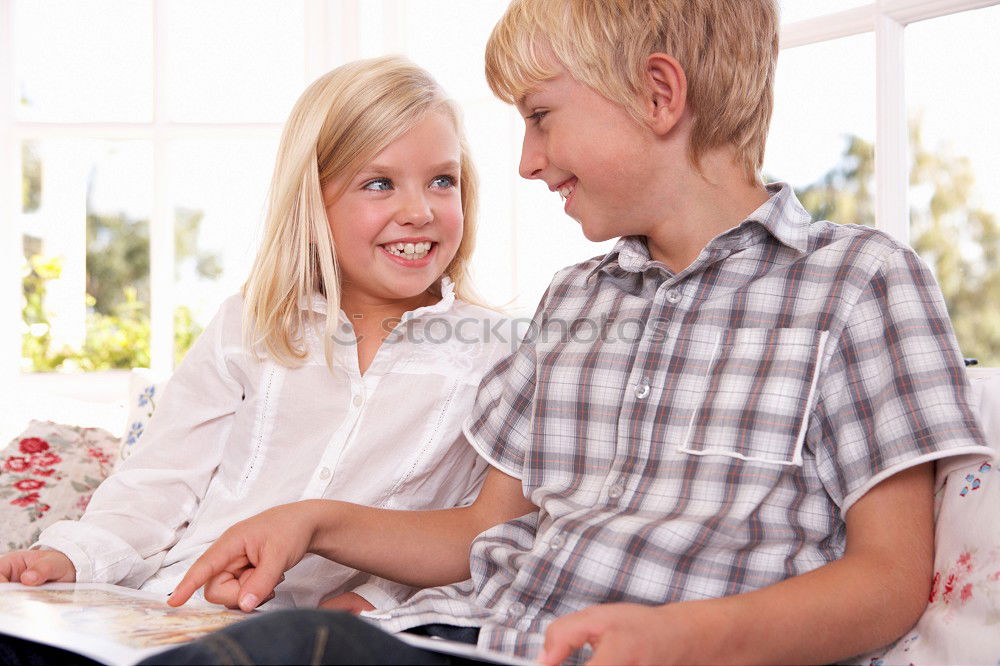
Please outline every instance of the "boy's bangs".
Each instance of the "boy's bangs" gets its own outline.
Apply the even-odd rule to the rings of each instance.
[[[551,50],[547,47],[548,41],[543,35],[538,25],[519,12],[509,11],[494,29],[487,44],[485,57],[487,82],[496,97],[510,104],[517,104],[541,82],[554,78],[558,72],[558,63],[553,61]]]

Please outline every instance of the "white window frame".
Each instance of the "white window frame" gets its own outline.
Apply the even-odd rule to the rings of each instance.
[[[0,307],[0,312],[9,323],[0,334],[0,380],[16,377],[20,370],[21,268],[24,263],[21,252],[20,205],[21,146],[23,141],[73,136],[101,139],[141,139],[151,142],[153,157],[153,202],[150,220],[150,278],[151,366],[156,374],[170,373],[173,365],[173,313],[175,305],[173,215],[167,196],[168,182],[167,146],[174,140],[196,137],[239,139],[279,138],[283,123],[203,123],[171,122],[166,117],[161,96],[161,83],[166,53],[165,21],[166,0],[152,0],[152,44],[153,116],[148,123],[101,122],[62,123],[21,121],[15,117],[14,0],[0,0],[0,171]],[[357,29],[361,0],[298,0],[304,4],[304,40],[303,47],[305,84],[336,65],[356,57],[358,50]]]
[[[875,34],[876,102],[875,172],[876,225],[903,243],[910,244],[910,230],[908,196],[908,181],[909,169],[907,111],[905,93],[905,75],[904,28],[911,23],[1000,4],[1000,0],[878,0],[870,4],[785,25],[781,34],[781,48],[786,49],[871,32]]]
[[[41,123],[17,121],[14,116],[13,0],[0,0],[0,215],[0,311],[8,323],[0,331],[0,381],[16,377],[20,366],[21,249],[20,208],[21,142],[67,135],[112,139],[145,139],[153,144],[153,207],[150,221],[151,363],[155,372],[169,372],[172,367],[174,290],[173,277],[173,218],[166,195],[166,145],[174,139],[204,136],[235,138],[277,137],[281,123],[178,123],[168,121],[163,114],[159,85],[166,41],[163,36],[165,0],[153,0],[153,45],[154,115],[150,123]],[[876,224],[903,242],[909,243],[907,124],[904,78],[904,28],[910,23],[1000,4],[1000,0],[877,0],[867,5],[789,24],[782,28],[782,48],[791,48],[873,31],[876,42]],[[303,55],[307,82],[339,63],[356,58],[364,51],[359,43],[362,26],[361,3],[380,2],[385,17],[400,17],[403,0],[298,0],[304,3],[304,34]],[[388,50],[400,47],[405,38],[398,23],[390,22],[380,42]]]

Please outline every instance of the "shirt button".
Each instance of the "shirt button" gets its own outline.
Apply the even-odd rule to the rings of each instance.
[[[329,479],[331,475],[331,471],[328,467],[324,467],[320,470],[319,477],[323,480]]]
[[[565,545],[566,539],[563,534],[557,534],[550,540],[549,546],[551,550],[557,550],[561,548]]]
[[[678,290],[670,289],[666,294],[666,298],[670,303],[675,304],[680,301],[682,297],[681,294]]]
[[[617,482],[609,488],[608,494],[609,498],[614,499],[621,497],[624,491],[624,488],[621,482]]]
[[[645,399],[649,395],[650,391],[650,386],[645,380],[640,383],[636,385],[634,391],[636,398],[641,399]]]
[[[363,401],[363,396],[359,395],[354,395],[352,402],[355,407],[359,407],[362,405]]]
[[[524,604],[520,602],[513,602],[508,608],[507,613],[509,617],[514,618],[520,617],[524,615],[526,611],[526,608]]]

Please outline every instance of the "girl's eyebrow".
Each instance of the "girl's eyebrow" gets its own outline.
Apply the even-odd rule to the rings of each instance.
[[[376,163],[371,163],[361,170],[360,174],[382,173],[393,174],[402,170],[399,166],[384,165]],[[454,159],[432,165],[427,168],[428,171],[440,172],[459,169],[460,163]]]

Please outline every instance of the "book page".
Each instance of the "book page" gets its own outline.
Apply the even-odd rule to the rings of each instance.
[[[439,638],[404,633],[394,634],[400,640],[414,647],[444,654],[482,661],[487,663],[511,666],[536,666],[537,662],[531,660],[477,647],[473,645]]]
[[[156,595],[114,585],[90,584],[52,583],[37,587],[9,583],[0,585],[0,633],[6,634],[66,649],[113,666],[132,664],[146,657],[197,638],[249,617],[246,613],[228,610],[202,602],[175,609],[166,605],[166,599]]]

